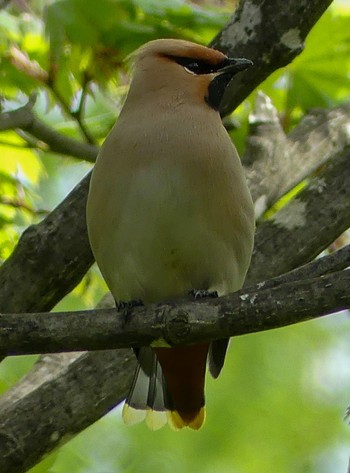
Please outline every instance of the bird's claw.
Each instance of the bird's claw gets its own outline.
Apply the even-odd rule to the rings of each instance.
[[[125,318],[127,318],[130,314],[131,309],[135,307],[142,306],[145,304],[139,299],[134,299],[136,300],[126,301],[117,301],[115,300],[116,307],[118,311],[122,313]]]
[[[194,297],[194,299],[211,298],[217,298],[218,296],[218,295],[217,291],[201,290],[191,289],[188,294]]]

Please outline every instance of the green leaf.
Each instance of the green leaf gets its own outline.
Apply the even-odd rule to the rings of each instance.
[[[305,51],[288,68],[291,79],[291,86],[288,91],[287,101],[288,107],[292,109],[299,106],[304,110],[312,107],[323,106],[333,106],[350,97],[350,15],[335,15],[330,12],[326,12],[314,28],[306,41]]]

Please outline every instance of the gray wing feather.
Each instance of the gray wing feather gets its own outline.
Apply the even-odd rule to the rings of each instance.
[[[209,371],[214,379],[218,377],[224,364],[225,357],[229,342],[230,339],[222,339],[211,342],[209,349]]]
[[[149,347],[142,347],[137,352],[138,364],[126,403],[130,406],[136,409],[145,409],[149,408],[158,411],[163,411],[169,408],[170,402],[170,398],[161,367],[153,350]]]

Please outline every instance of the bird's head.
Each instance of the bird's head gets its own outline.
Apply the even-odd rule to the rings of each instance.
[[[177,97],[181,99],[205,103],[213,109],[218,110],[226,87],[234,75],[252,65],[252,61],[242,58],[230,58],[219,51],[187,41],[171,39],[159,39],[147,43],[134,53],[134,71],[130,94],[138,95],[138,98],[153,95],[167,97]]]

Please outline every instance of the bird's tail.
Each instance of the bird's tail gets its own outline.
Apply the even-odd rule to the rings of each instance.
[[[197,431],[203,424],[205,419],[204,396],[204,385],[206,362],[208,350],[208,344],[184,347],[166,348],[154,348],[144,347],[138,350],[137,355],[139,364],[136,370],[131,388],[123,409],[123,419],[126,424],[134,424],[145,420],[148,427],[153,430],[159,429],[167,422],[175,431],[187,426]]]

